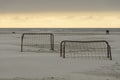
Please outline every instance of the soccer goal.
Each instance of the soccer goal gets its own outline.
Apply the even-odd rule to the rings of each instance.
[[[64,40],[66,41],[62,41],[60,45],[60,56],[64,58],[69,57],[86,57],[93,58],[97,58],[97,57],[102,59],[102,58],[106,59],[104,58],[108,59],[107,58],[111,60],[112,60],[111,52],[111,48],[108,42],[103,40],[101,41],[74,41]]]
[[[40,51],[48,51],[52,50],[53,52],[54,48],[54,35],[51,33],[23,33],[21,39],[21,52],[26,51],[31,51],[35,52]]]

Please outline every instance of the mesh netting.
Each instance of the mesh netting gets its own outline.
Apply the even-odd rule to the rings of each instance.
[[[41,34],[38,33],[36,34],[23,34],[22,43],[21,47],[22,45],[22,50],[20,51],[48,51],[53,49],[53,44],[54,44],[52,40],[53,40],[52,37],[53,39],[53,35],[49,34],[43,34],[39,33]]]
[[[105,41],[63,41],[61,44],[61,49],[60,53],[61,51],[61,56],[63,56],[63,58],[68,57],[75,57],[73,58],[80,57],[84,57],[88,58],[86,57],[101,58],[110,58],[110,46],[108,44],[107,45]]]

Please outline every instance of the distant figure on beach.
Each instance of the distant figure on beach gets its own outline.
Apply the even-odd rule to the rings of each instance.
[[[106,30],[106,34],[109,34],[109,30]]]
[[[12,34],[15,34],[15,32],[12,32]]]

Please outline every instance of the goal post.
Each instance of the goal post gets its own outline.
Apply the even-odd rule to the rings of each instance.
[[[30,51],[38,51],[43,50],[43,52],[46,48],[48,51],[48,49],[53,51],[54,49],[54,35],[51,33],[23,33],[21,37],[21,52],[25,51],[26,50],[27,52],[27,49]],[[26,49],[24,48],[28,48]]]
[[[86,57],[84,56],[92,57],[90,56],[97,57],[101,57],[99,58],[105,57],[111,60],[112,60],[111,49],[111,48],[108,42],[104,40],[94,41],[75,41],[65,40],[61,42],[60,45],[60,56],[64,58],[66,58],[66,56],[77,57]]]

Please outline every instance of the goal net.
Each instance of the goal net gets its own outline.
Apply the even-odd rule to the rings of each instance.
[[[35,51],[33,52],[42,51],[47,51],[54,50],[54,35],[51,33],[23,33],[21,39],[21,52],[26,51]]]
[[[70,41],[64,40],[66,41],[62,41],[60,45],[60,56],[64,58],[69,57],[74,57],[74,58],[78,57],[82,57],[86,58],[84,57],[93,58],[99,58],[104,59],[102,58],[107,59],[107,58],[111,60],[112,60],[111,52],[111,48],[108,42],[106,41]]]

